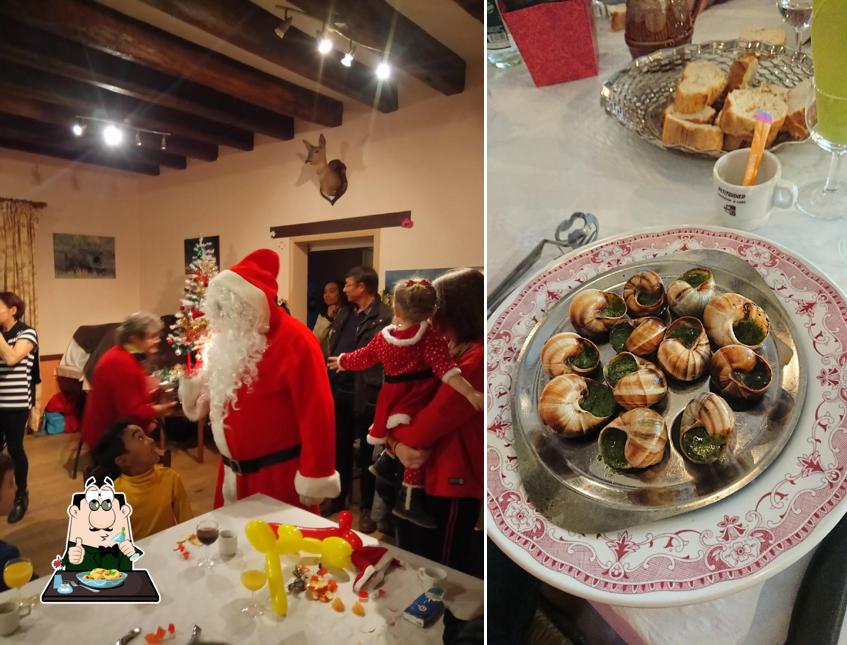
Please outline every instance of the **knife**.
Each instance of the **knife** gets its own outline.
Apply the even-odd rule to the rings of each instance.
[[[125,645],[128,643],[141,633],[141,627],[135,627],[128,632],[118,640],[116,641],[114,645]]]

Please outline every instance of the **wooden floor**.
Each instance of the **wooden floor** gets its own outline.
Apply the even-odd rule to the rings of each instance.
[[[0,518],[0,539],[17,546],[23,555],[31,559],[37,572],[41,574],[50,571],[50,562],[58,554],[63,554],[67,532],[67,509],[73,493],[80,491],[83,483],[82,469],[89,463],[84,449],[77,479],[70,479],[79,434],[61,434],[52,436],[40,436],[28,435],[25,439],[25,448],[29,461],[29,509],[24,519],[14,525]],[[204,464],[198,463],[196,446],[174,442],[169,445],[172,457],[171,466],[180,473],[187,491],[194,513],[198,515],[212,510],[216,475],[219,457],[207,441]],[[354,528],[358,523],[358,509],[352,509],[354,516]],[[378,532],[372,535],[380,540],[386,537]]]

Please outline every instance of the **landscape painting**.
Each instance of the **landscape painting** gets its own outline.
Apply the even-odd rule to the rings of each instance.
[[[96,236],[53,233],[55,278],[85,279],[116,279],[115,237]]]

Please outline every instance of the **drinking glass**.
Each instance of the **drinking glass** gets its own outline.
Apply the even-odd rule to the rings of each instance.
[[[812,51],[814,62],[814,81],[806,109],[806,121],[811,137],[818,146],[831,153],[829,171],[825,180],[816,181],[801,187],[797,207],[808,216],[823,219],[842,219],[847,213],[847,190],[838,184],[842,157],[847,153],[847,67],[843,63],[843,40],[847,27],[847,2],[823,2],[815,1],[812,22]],[[840,252],[847,260],[847,240],[842,239],[839,243]]]
[[[27,558],[17,558],[8,561],[4,566],[3,575],[3,580],[7,587],[18,590],[18,602],[19,606],[23,606],[23,601],[21,600],[20,589],[31,580],[33,573],[33,566],[31,560]]]
[[[255,593],[265,585],[267,576],[265,570],[255,569],[249,569],[241,572],[241,581],[243,586],[251,592],[250,603],[241,610],[244,614],[254,618],[263,614],[264,612],[262,605],[256,601]]]
[[[778,0],[777,4],[780,12],[788,23],[793,27],[794,33],[794,49],[798,52],[801,48],[801,43],[802,33],[809,28],[812,18],[812,0]]]
[[[210,554],[210,546],[218,539],[219,533],[218,522],[207,519],[199,521],[196,527],[196,535],[199,541],[205,545],[204,552],[204,558],[198,562],[198,567],[203,567],[210,568],[214,566],[214,562]]]

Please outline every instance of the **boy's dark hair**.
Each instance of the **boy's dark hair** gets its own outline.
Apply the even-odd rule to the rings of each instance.
[[[372,267],[366,266],[356,266],[347,271],[344,278],[353,278],[356,283],[362,283],[370,294],[376,296],[378,292],[378,287],[379,281],[377,273]]]
[[[13,461],[9,455],[4,453],[0,453],[0,483],[1,483],[7,472],[14,471],[14,466]]]
[[[124,440],[124,432],[127,427],[138,424],[129,419],[122,419],[113,423],[106,431],[92,451],[92,456],[94,464],[92,475],[99,481],[103,481],[105,477],[109,477],[114,481],[123,473],[114,461],[126,451]]]
[[[3,291],[5,292],[0,292],[0,300],[9,308],[15,307],[17,312],[13,315],[17,322],[23,318],[25,311],[25,305],[22,299],[13,292]]]

